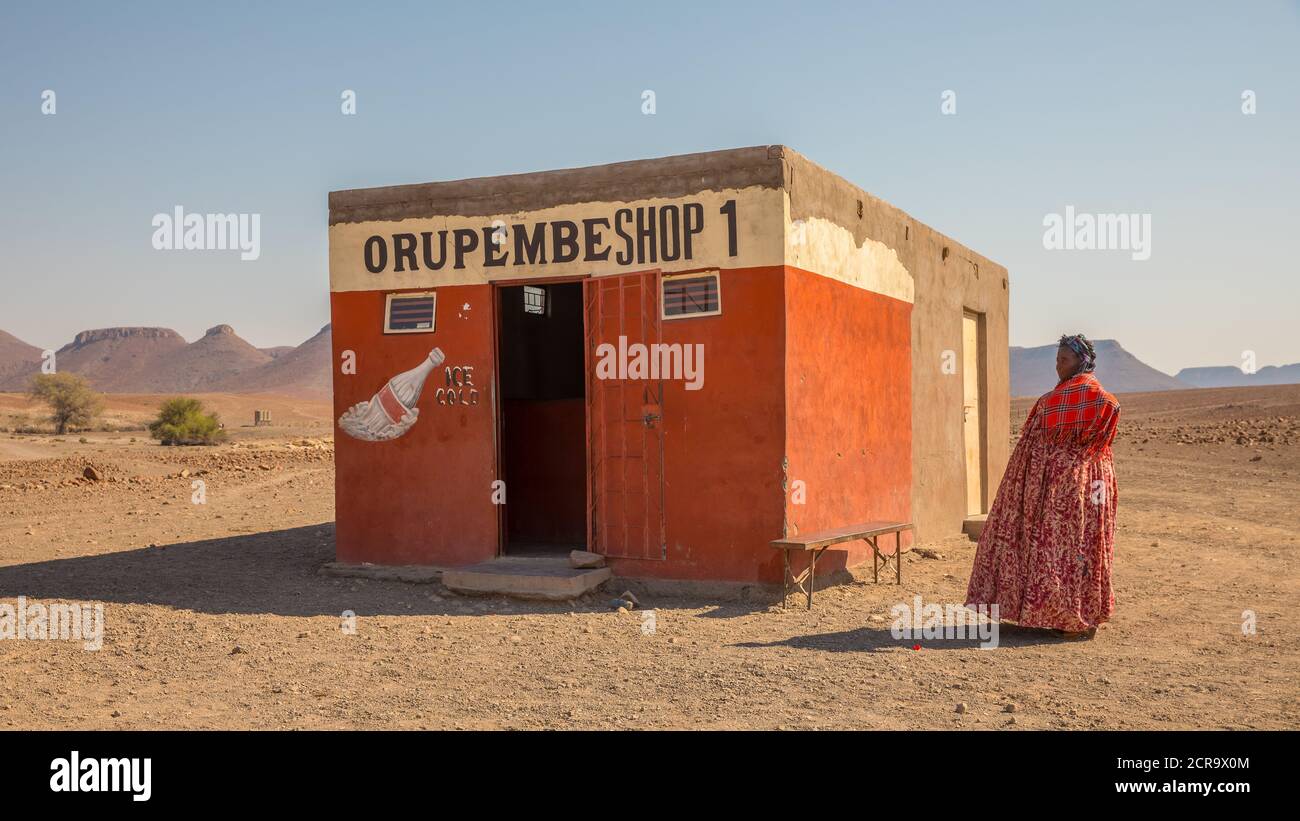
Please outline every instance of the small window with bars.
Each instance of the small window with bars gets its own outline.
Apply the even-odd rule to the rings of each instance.
[[[717,315],[721,313],[719,271],[662,277],[661,282],[661,315],[664,320]]]
[[[412,333],[427,333],[435,331],[435,318],[436,296],[434,291],[415,293],[388,293],[386,300],[384,334]]]
[[[532,314],[545,316],[547,312],[546,299],[547,293],[545,288],[528,286],[523,286],[524,312],[527,314]]]

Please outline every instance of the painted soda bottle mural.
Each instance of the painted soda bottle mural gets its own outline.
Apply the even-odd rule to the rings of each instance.
[[[386,441],[402,436],[415,424],[419,415],[418,401],[427,376],[444,361],[445,355],[436,346],[418,366],[394,376],[370,400],[354,405],[339,418],[339,426],[350,436],[363,441]]]

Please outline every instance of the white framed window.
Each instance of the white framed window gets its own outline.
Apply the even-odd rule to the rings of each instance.
[[[666,276],[661,278],[661,317],[665,320],[719,315],[721,311],[720,284],[720,273],[716,271],[712,271]]]
[[[384,322],[384,334],[421,333],[429,333],[435,331],[436,295],[434,291],[421,292],[391,293],[386,295]]]
[[[524,311],[526,314],[547,315],[547,310],[546,299],[547,293],[545,288],[529,286],[522,286]]]

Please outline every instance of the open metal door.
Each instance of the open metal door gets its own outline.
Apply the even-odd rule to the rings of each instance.
[[[649,353],[661,340],[658,271],[584,280],[588,453],[588,513],[590,550],[612,557],[661,560],[665,558],[662,381],[657,378],[628,378],[634,345],[644,345]]]

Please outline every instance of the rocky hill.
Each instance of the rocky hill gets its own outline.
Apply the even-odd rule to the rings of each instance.
[[[1126,350],[1114,339],[1093,340],[1097,356],[1097,375],[1106,389],[1115,393],[1171,390],[1189,388],[1193,385],[1157,370],[1142,362]],[[1034,347],[1010,347],[1011,396],[1038,396],[1052,389],[1057,382],[1055,368],[1056,344]]]
[[[241,376],[247,376],[258,368],[274,361],[270,355],[256,348],[238,336],[230,325],[218,325],[208,330],[204,336],[168,358],[166,365],[168,370],[165,379],[169,391],[191,392],[208,389],[212,385],[238,383]]]
[[[331,327],[327,326],[301,345],[260,350],[238,336],[230,325],[217,325],[191,344],[171,328],[121,327],[83,331],[55,353],[57,370],[82,374],[99,391],[111,393],[273,392],[286,395],[319,398],[330,396]],[[0,391],[23,391],[41,366],[41,350],[0,330]]]
[[[331,325],[326,325],[315,335],[300,345],[278,356],[255,370],[231,377],[219,383],[220,389],[232,392],[268,392],[315,397],[328,397],[332,395],[331,361],[332,357],[332,342]]]
[[[159,392],[169,390],[173,369],[167,362],[186,347],[186,340],[174,330],[155,327],[118,327],[84,331],[76,335],[73,342],[55,351],[58,371],[78,373],[86,377],[98,390],[108,392]]]
[[[1219,366],[1184,368],[1178,372],[1177,378],[1199,387],[1243,387],[1259,385],[1300,384],[1300,362],[1282,366],[1267,366],[1249,374],[1234,366]]]
[[[40,366],[42,350],[19,339],[4,331],[0,331],[0,386],[7,380],[25,373],[37,372]]]

